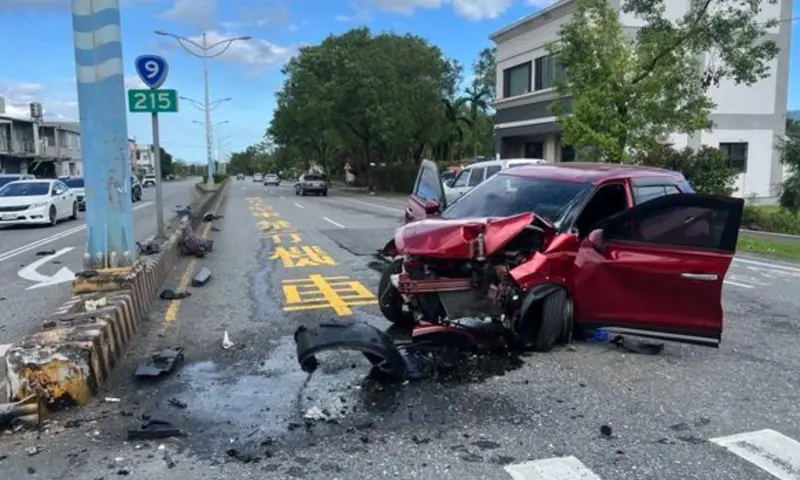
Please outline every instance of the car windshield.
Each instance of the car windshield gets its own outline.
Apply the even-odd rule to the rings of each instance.
[[[471,190],[443,212],[442,217],[451,219],[477,217],[506,217],[528,212],[532,212],[554,224],[558,225],[570,208],[583,197],[584,193],[590,191],[591,186],[587,184],[501,173],[490,178]]]
[[[63,181],[67,186],[68,187],[72,189],[77,189],[84,188],[84,179],[81,177],[77,178],[71,178],[63,180]]]
[[[17,183],[9,183],[0,189],[0,197],[10,197],[33,196],[41,196],[48,195],[50,188],[50,182],[19,182]]]
[[[0,176],[0,186],[6,185],[8,183],[19,180],[21,178],[18,176]]]

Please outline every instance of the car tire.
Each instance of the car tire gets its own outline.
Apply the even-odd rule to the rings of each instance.
[[[295,191],[295,195],[299,195],[300,193],[299,189],[296,188]]]
[[[325,189],[322,193],[323,196],[328,196],[328,191],[326,190]]]
[[[400,293],[397,289],[391,282],[391,275],[400,273],[404,259],[400,258],[389,264],[382,274],[379,283],[377,293],[379,309],[386,319],[395,325],[402,328],[412,328],[415,322],[412,313],[402,311],[402,298]]]
[[[48,214],[49,225],[51,226],[55,226],[58,222],[58,217],[57,210],[55,206],[51,205]]]
[[[78,218],[78,212],[79,208],[77,202],[73,202],[72,211],[72,215],[68,218],[71,220],[77,220]]]
[[[565,334],[570,335],[572,322],[572,303],[567,291],[564,289],[560,289],[547,296],[542,300],[541,320],[539,326],[533,345],[533,349],[538,352],[549,352],[559,343],[564,340]]]
[[[300,195],[302,196],[306,196],[307,194],[305,190],[303,189],[302,188]]]

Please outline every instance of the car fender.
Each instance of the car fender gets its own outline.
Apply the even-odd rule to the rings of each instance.
[[[397,247],[396,246],[395,241],[396,240],[392,239],[386,243],[384,247],[379,251],[380,254],[385,256],[392,257],[392,258],[398,255]]]

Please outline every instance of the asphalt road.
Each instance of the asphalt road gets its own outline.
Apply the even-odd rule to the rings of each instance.
[[[0,284],[0,307],[2,311],[0,318],[0,345],[7,345],[40,328],[41,320],[71,296],[71,285],[69,281],[51,285],[36,287],[39,282],[34,276],[32,280],[22,278],[18,272],[38,261],[42,265],[35,269],[38,274],[48,277],[54,275],[63,267],[75,272],[82,270],[86,239],[84,213],[81,211],[78,221],[64,221],[53,227],[7,227],[0,230],[0,276],[3,280]],[[143,189],[142,200],[134,204],[134,219],[135,237],[137,241],[143,241],[156,234],[155,188]],[[194,185],[199,179],[188,179],[183,181],[165,182],[163,186],[165,221],[174,217],[176,207],[190,204],[195,198]],[[40,253],[53,250],[60,255],[44,257]],[[0,346],[0,357],[3,353],[7,346]]]
[[[20,432],[2,437],[3,471],[16,478],[32,468],[40,478],[81,479],[110,478],[127,473],[131,479],[358,479],[615,480],[800,480],[800,443],[800,439],[798,322],[800,267],[751,259],[738,259],[723,296],[727,320],[722,346],[719,350],[669,344],[659,356],[632,355],[605,345],[578,344],[546,354],[529,355],[520,369],[507,371],[502,363],[484,362],[447,381],[429,380],[391,387],[366,381],[367,363],[357,354],[340,352],[323,355],[321,369],[309,377],[298,368],[292,334],[299,324],[309,325],[339,317],[387,326],[363,288],[375,292],[379,275],[368,267],[370,253],[383,244],[398,223],[403,201],[332,193],[330,197],[295,197],[288,189],[235,181],[219,211],[225,216],[214,223],[215,251],[203,260],[184,260],[169,285],[182,290],[197,267],[210,267],[214,278],[183,301],[160,302],[94,406],[57,417],[44,435]],[[133,381],[134,366],[165,346],[183,346],[187,359],[177,370],[154,382]],[[350,287],[349,298],[333,304],[340,309],[313,309],[313,299],[291,287],[316,274]],[[181,438],[150,441],[126,441],[126,430],[138,427],[142,416],[171,422],[189,435]],[[296,266],[261,229],[287,226],[298,232],[279,237],[284,247],[308,247],[315,256]],[[235,345],[223,349],[224,332]],[[323,421],[306,421],[305,417],[321,415]],[[602,426],[610,427],[611,436],[601,435]]]

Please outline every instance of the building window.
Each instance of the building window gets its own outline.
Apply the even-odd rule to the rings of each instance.
[[[747,173],[748,147],[748,142],[740,142],[738,143],[720,143],[719,146],[720,151],[726,156],[731,167],[742,173]]]
[[[531,61],[526,63],[509,68],[504,70],[503,75],[504,86],[503,87],[503,98],[507,98],[521,95],[530,92],[531,78]]]
[[[524,149],[525,158],[532,159],[544,159],[544,142],[529,142],[525,144]]]
[[[535,73],[534,90],[537,91],[553,88],[556,80],[564,75],[565,71],[564,67],[559,64],[555,55],[547,55],[535,59]]]

